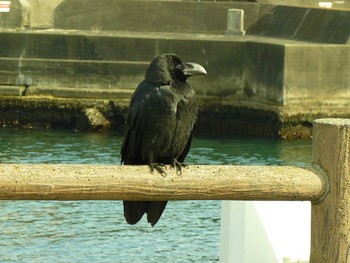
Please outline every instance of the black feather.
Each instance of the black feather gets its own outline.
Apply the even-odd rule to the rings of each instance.
[[[131,98],[129,112],[127,120],[127,128],[121,150],[122,159],[122,164],[129,165],[147,165],[160,163],[167,164],[171,164],[175,160],[179,162],[183,162],[190,148],[192,138],[192,134],[196,120],[198,107],[195,98],[195,92],[186,81],[187,77],[194,75],[206,74],[205,70],[200,65],[192,63],[182,63],[179,57],[173,54],[165,54],[155,58],[150,64],[145,75],[145,80],[140,83]],[[146,212],[148,221],[153,226],[157,223],[165,208],[167,201],[124,201],[124,215],[128,224],[136,224]]]

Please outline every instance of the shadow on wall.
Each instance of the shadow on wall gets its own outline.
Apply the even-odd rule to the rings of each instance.
[[[350,29],[349,25],[350,17],[350,12],[342,10],[337,10],[283,6],[276,6],[263,16],[253,25],[247,30],[247,34],[254,35],[283,38],[304,41],[344,44],[349,43]]]

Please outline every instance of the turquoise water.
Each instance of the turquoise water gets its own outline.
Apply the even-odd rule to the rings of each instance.
[[[218,262],[220,250],[219,246],[220,220],[220,201],[174,201],[169,203],[161,219],[153,229],[144,220],[135,226],[127,225],[124,221],[121,201],[0,201],[0,262],[166,262]],[[120,163],[119,149],[121,145],[122,137],[114,134],[81,133],[73,133],[65,131],[27,130],[0,129],[0,162],[5,163],[45,163],[116,164]],[[206,164],[282,165],[310,166],[311,161],[312,141],[284,141],[248,138],[224,139],[200,139],[196,138],[187,159],[187,163]]]

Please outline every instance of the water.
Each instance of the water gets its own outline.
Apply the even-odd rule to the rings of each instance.
[[[220,220],[220,201],[174,201],[169,203],[161,219],[153,229],[144,220],[135,226],[127,225],[124,221],[121,201],[0,201],[0,262],[168,262],[218,262],[220,250],[219,246]],[[0,129],[0,162],[5,163],[45,163],[116,164],[120,162],[119,151],[122,139],[119,135],[88,133],[72,133],[64,131],[24,130]],[[187,158],[187,163],[206,164],[282,165],[308,166],[311,162],[311,141],[283,141],[264,139],[198,139],[193,140],[193,146]]]

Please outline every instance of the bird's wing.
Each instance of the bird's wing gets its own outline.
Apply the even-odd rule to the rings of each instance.
[[[146,148],[144,141],[144,134],[147,128],[147,122],[152,122],[149,118],[154,118],[153,113],[157,110],[159,105],[151,106],[158,103],[154,93],[155,87],[141,83],[135,92],[131,100],[127,123],[127,130],[124,139],[121,151],[122,157],[122,164],[147,164],[147,160],[143,160],[142,153]],[[153,226],[157,223],[163,212],[168,201],[151,202],[147,201],[123,201],[124,209],[124,217],[129,224],[136,224],[142,217],[144,213],[147,213],[147,220]]]
[[[121,163],[126,164],[138,164],[141,160],[139,147],[141,146],[145,122],[142,113],[142,102],[135,99],[135,96],[133,96],[130,105],[129,113],[127,119],[127,128],[121,150],[122,160],[121,158]]]
[[[184,162],[184,160],[186,157],[189,151],[191,146],[193,133],[194,129],[193,127],[193,130],[192,130],[185,147],[183,151],[180,155],[177,160],[182,163]]]
[[[142,82],[137,88],[131,99],[129,112],[127,120],[127,128],[123,143],[121,150],[122,158],[122,164],[148,164],[148,160],[144,160],[142,153],[148,149],[146,149],[145,132],[151,133],[149,124],[154,122],[153,118],[158,109],[159,103],[156,99],[156,87],[144,82]]]

